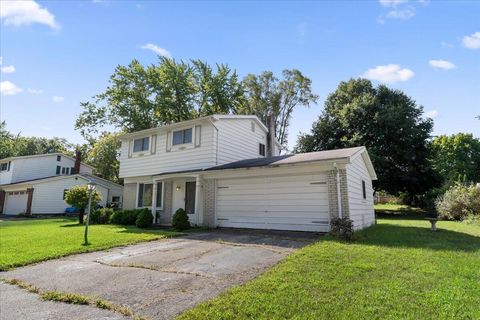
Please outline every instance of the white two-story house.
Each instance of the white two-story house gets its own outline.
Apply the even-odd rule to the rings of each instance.
[[[101,205],[105,206],[108,203],[115,202],[120,203],[123,195],[123,187],[119,185],[91,175],[94,168],[81,162],[79,155],[75,158],[59,153],[14,157],[0,159],[0,212],[7,215],[28,214],[62,214],[68,206],[64,200],[65,191],[76,185],[86,184],[93,178],[98,184],[97,188],[102,197]]]
[[[268,129],[256,116],[222,115],[210,116],[131,133],[121,136],[120,177],[124,179],[124,190],[123,205],[125,209],[148,208],[152,211],[154,222],[163,225],[170,225],[172,216],[178,208],[183,208],[187,211],[191,224],[212,227],[227,227],[328,232],[331,218],[341,216],[350,216],[358,230],[374,223],[372,180],[377,178],[366,149],[362,147],[289,155],[280,155],[280,145],[269,133]]]

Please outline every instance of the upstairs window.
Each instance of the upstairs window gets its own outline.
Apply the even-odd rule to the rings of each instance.
[[[259,153],[261,156],[265,156],[265,144],[260,143],[259,146]]]
[[[149,150],[149,137],[144,137],[146,138],[135,139],[134,141],[134,145],[133,152],[138,152],[145,151]]]
[[[3,162],[0,166],[0,171],[7,171],[9,166],[9,163],[5,162],[4,164]]]
[[[59,155],[57,155],[57,160],[58,162],[61,161],[61,156]]]
[[[173,138],[172,145],[179,145],[183,144],[192,143],[192,128],[187,129],[175,131],[173,133]]]
[[[362,180],[362,187],[363,199],[366,199],[366,185],[364,180]]]

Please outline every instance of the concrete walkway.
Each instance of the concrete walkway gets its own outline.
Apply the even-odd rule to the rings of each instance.
[[[290,232],[264,232],[248,230],[218,230],[194,234],[183,237],[156,241],[98,252],[76,255],[25,267],[2,273],[0,276],[22,280],[38,287],[42,290],[52,290],[98,297],[116,304],[129,307],[138,314],[156,319],[171,319],[177,314],[217,295],[231,286],[237,285],[254,278],[298,248],[302,247],[317,239],[319,235]],[[38,319],[42,317],[20,313],[15,303],[0,301],[1,319],[19,318],[26,319]],[[103,315],[93,316],[93,318],[104,319],[120,319],[117,314]],[[63,306],[58,309],[59,314],[65,315],[70,307],[93,308],[82,306]],[[40,311],[47,302],[37,301],[32,306],[38,305]],[[78,319],[78,314],[74,310],[71,317]],[[10,286],[4,284],[2,288]]]

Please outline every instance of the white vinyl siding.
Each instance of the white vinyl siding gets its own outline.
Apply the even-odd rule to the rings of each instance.
[[[251,228],[327,232],[329,228],[329,217],[328,194],[325,174],[307,174],[305,175],[292,175],[226,179],[218,179],[217,186],[216,222],[218,226],[223,227]]]
[[[360,155],[353,159],[351,164],[347,165],[347,182],[349,205],[350,217],[354,222],[355,229],[361,229],[374,224],[375,220],[373,201],[373,191],[371,178],[363,160],[361,155]],[[366,182],[365,183],[366,199],[363,198],[363,194],[362,181]]]
[[[258,158],[262,157],[259,153],[259,143],[266,144],[266,132],[259,125],[255,124],[255,130],[252,132],[252,124],[255,121],[251,119],[221,119],[215,123],[215,124],[219,131],[218,134],[218,164],[223,164],[240,160],[254,158]]]
[[[167,139],[172,139],[172,130],[168,130],[169,133],[167,138],[167,131],[160,129],[156,134],[156,144],[151,148],[155,148],[154,152],[142,154],[140,157],[133,154],[130,156],[129,147],[133,148],[133,142],[129,139],[121,139],[122,143],[120,161],[120,178],[129,177],[148,176],[166,172],[178,171],[196,169],[210,167],[216,165],[216,147],[214,139],[214,128],[212,124],[206,121],[196,124],[201,126],[201,139],[198,146],[191,144],[184,148],[179,148],[187,145],[177,145],[176,148],[171,148],[167,152]]]
[[[43,156],[12,160],[11,170],[11,180],[6,182],[2,179],[1,183],[12,183],[55,176],[56,174],[57,166],[64,168],[68,168],[69,172],[74,165],[75,161],[65,156],[61,156],[61,161],[57,161],[57,155],[53,154]],[[81,164],[81,173],[92,173],[92,169]],[[65,174],[67,174],[65,169]]]
[[[80,178],[76,180],[73,176],[71,178],[59,179],[33,185],[34,190],[33,194],[32,209],[32,214],[62,214],[66,208],[70,206],[63,199],[64,190],[69,189],[77,185],[85,185],[89,182]],[[111,195],[108,189],[98,184],[95,189],[100,193],[102,199],[100,203],[101,206],[105,206]]]

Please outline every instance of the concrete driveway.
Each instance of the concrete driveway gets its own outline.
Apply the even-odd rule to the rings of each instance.
[[[302,247],[318,239],[319,235],[297,232],[282,232],[243,230],[216,230],[169,239],[145,243],[98,252],[75,255],[13,270],[0,274],[0,276],[22,280],[38,287],[42,290],[57,290],[62,292],[82,294],[103,299],[119,305],[127,306],[140,315],[157,319],[171,319],[177,314],[192,307],[198,303],[213,297],[228,288],[254,278],[298,248]],[[16,305],[0,299],[1,319],[12,318],[35,319],[42,318],[34,313],[29,317],[17,312]],[[107,315],[98,315],[97,318],[109,319],[120,318],[114,313]],[[39,311],[44,302],[37,300]],[[31,305],[32,312],[36,311],[35,304]],[[74,312],[71,316],[74,318],[79,314]],[[84,309],[91,307],[77,306]],[[63,315],[67,318],[68,310]]]

